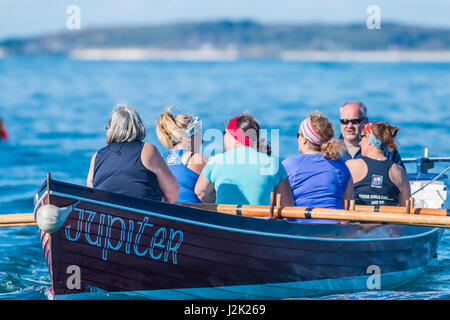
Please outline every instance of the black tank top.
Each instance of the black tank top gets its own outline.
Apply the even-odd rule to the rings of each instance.
[[[399,205],[398,198],[400,191],[396,185],[389,179],[389,170],[394,163],[392,160],[376,160],[366,157],[362,157],[368,168],[367,175],[360,181],[354,184],[354,198],[356,204],[367,205],[379,205],[394,206]]]
[[[96,156],[94,168],[93,187],[99,189],[111,192],[128,195],[141,198],[156,200],[162,200],[162,192],[158,183],[156,174],[145,167],[141,161],[141,154],[144,143],[140,141],[128,142],[113,143],[99,150]]]

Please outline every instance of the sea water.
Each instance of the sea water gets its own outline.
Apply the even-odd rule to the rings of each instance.
[[[296,134],[300,123],[310,111],[319,110],[331,119],[339,136],[339,106],[347,100],[362,100],[367,106],[370,120],[388,121],[401,127],[397,138],[401,146],[399,150],[403,158],[421,156],[427,147],[431,156],[450,156],[450,63],[338,63],[292,62],[269,60],[254,60],[229,62],[169,62],[79,61],[63,57],[24,57],[0,58],[0,115],[8,128],[9,140],[0,142],[0,214],[28,213],[33,211],[33,196],[49,172],[58,180],[84,185],[93,153],[105,145],[105,126],[110,112],[117,103],[125,103],[135,107],[142,117],[147,129],[146,141],[154,143],[161,151],[166,151],[156,139],[155,126],[157,116],[169,105],[173,104],[175,113],[190,113],[202,119],[203,130],[214,129],[222,130],[231,118],[245,111],[249,112],[259,120],[264,129],[278,129],[278,135],[279,157],[284,158],[298,153]],[[50,285],[50,278],[40,245],[37,227],[0,228],[0,299],[46,299],[45,288]],[[450,237],[448,231],[439,245],[438,258],[415,281],[392,291],[374,291],[318,297],[329,299],[448,299],[450,291]],[[439,173],[450,164],[437,164],[432,172]],[[407,165],[408,172],[415,172],[415,165]]]

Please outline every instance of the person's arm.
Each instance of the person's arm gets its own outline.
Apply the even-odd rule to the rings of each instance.
[[[171,203],[175,203],[177,200],[179,192],[179,185],[176,179],[172,174],[170,170],[165,162],[162,157],[157,148],[150,143],[145,143],[141,155],[141,159],[144,166],[156,174],[160,188],[163,193],[164,199],[167,202]]]
[[[294,202],[291,188],[290,183],[288,178],[285,178],[276,186],[274,190],[276,194],[281,194],[281,205],[284,206],[294,206]]]
[[[202,172],[199,177],[196,184],[195,188],[195,192],[198,198],[204,203],[215,203],[216,201],[216,195],[214,187],[214,184],[212,183],[204,176],[203,172]]]
[[[200,154],[198,153],[194,153],[191,157],[188,162],[187,167],[188,168],[193,171],[200,175],[203,169],[206,164],[207,163],[205,158]]]
[[[400,166],[398,165],[393,165],[390,170],[389,172],[389,176],[392,182],[399,188],[400,192],[398,196],[398,201],[400,206],[406,206],[406,202],[408,201],[411,196],[411,192],[409,180],[405,170]]]
[[[87,181],[86,183],[87,187],[93,188],[93,179],[94,171],[95,161],[97,153],[97,151],[92,157],[91,159],[89,173],[88,171]]]
[[[343,206],[345,209],[345,201],[348,200],[352,200],[353,198],[353,180],[351,176],[348,182],[346,191],[344,193],[342,201]]]

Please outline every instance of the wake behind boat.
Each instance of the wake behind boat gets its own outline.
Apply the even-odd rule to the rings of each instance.
[[[35,217],[39,225],[40,215],[46,214],[49,203],[61,211],[62,220],[53,222],[57,230],[41,231],[41,242],[52,280],[49,296],[54,299],[85,299],[120,294],[138,298],[163,299],[278,299],[315,296],[334,293],[378,289],[384,290],[397,287],[417,277],[435,256],[439,241],[443,234],[442,228],[380,223],[362,224],[358,223],[328,224],[293,223],[280,219],[263,219],[244,216],[238,207],[236,216],[200,208],[135,198],[48,179],[41,187],[36,195]],[[255,206],[255,210],[271,210],[262,206]],[[441,207],[446,200],[441,198]]]

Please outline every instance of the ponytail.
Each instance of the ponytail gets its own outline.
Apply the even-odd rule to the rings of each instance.
[[[156,133],[159,140],[166,148],[171,149],[178,144],[182,142],[185,138],[184,130],[186,129],[193,117],[187,114],[175,115],[171,113],[172,104],[166,108],[165,112],[161,113],[157,120]]]
[[[320,151],[324,157],[330,160],[336,160],[340,158],[342,154],[342,142],[339,140],[334,139],[323,143],[320,147]]]
[[[269,142],[267,142],[266,144],[265,139],[260,139],[257,141],[257,145],[256,150],[260,152],[264,153],[270,156],[272,152],[271,146]]]
[[[398,126],[393,127],[387,122],[383,123],[385,122],[374,121],[373,123],[372,121],[373,129],[372,127],[373,132],[378,139],[383,143],[383,145],[387,146],[391,152],[392,152],[398,148],[398,146],[395,138],[399,130]]]
[[[310,120],[316,134],[320,136],[320,140],[324,142],[319,145],[313,143],[307,139],[309,146],[315,150],[320,151],[322,155],[326,158],[330,160],[336,160],[340,158],[342,154],[343,145],[340,140],[331,139],[334,137],[334,131],[332,123],[318,111],[314,111],[307,116]]]

